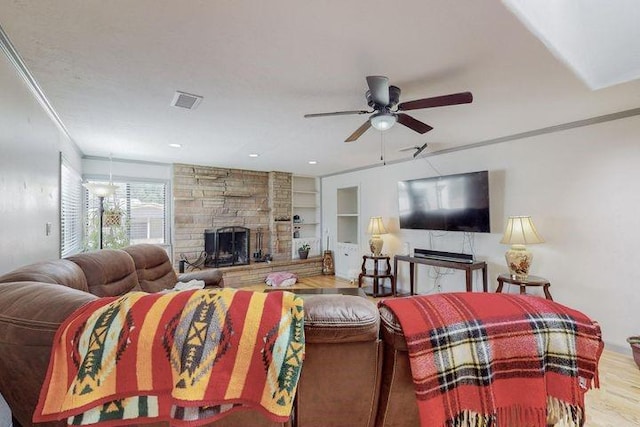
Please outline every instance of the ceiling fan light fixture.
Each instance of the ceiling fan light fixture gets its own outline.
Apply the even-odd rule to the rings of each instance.
[[[390,113],[376,113],[370,117],[370,122],[372,126],[376,129],[380,131],[384,131],[389,129],[395,124],[397,119],[395,115]]]

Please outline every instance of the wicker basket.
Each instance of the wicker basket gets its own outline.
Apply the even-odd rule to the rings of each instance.
[[[115,226],[120,226],[121,224],[121,216],[122,216],[121,212],[115,211],[108,211],[104,213],[103,220],[104,226],[108,227]]]

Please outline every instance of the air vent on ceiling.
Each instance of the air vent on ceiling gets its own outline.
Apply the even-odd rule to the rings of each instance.
[[[179,91],[176,91],[174,95],[173,99],[171,103],[171,106],[189,109],[195,109],[199,104],[202,101],[203,97],[198,95],[191,94]]]

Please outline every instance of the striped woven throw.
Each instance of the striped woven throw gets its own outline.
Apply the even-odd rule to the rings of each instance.
[[[533,296],[479,293],[445,293],[433,295],[384,300],[380,303],[393,311],[400,323],[406,340],[421,422],[422,426],[522,427],[544,426],[563,420],[567,426],[582,426],[584,421],[584,394],[593,385],[597,386],[597,364],[603,348],[599,326],[583,314],[552,301]]]
[[[217,420],[234,411],[246,408],[259,409],[272,421],[283,422],[289,418],[304,355],[303,301],[289,292],[261,293],[229,289],[206,289],[161,294],[131,293],[119,298],[102,298],[82,307],[61,325],[57,333],[47,375],[33,419],[37,422],[65,419],[71,425],[126,425],[154,421],[169,420],[172,426],[197,426]]]

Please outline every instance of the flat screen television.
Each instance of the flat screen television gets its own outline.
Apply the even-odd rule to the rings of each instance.
[[[488,171],[475,172],[402,181],[398,182],[399,222],[401,229],[418,229],[490,233],[490,213]]]

